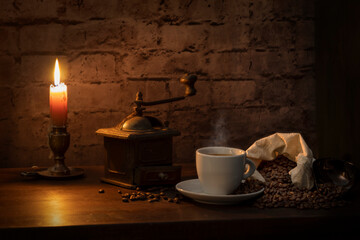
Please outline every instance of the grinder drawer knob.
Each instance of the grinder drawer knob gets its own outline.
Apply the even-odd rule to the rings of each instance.
[[[158,175],[161,180],[167,180],[168,178],[168,174],[162,172],[161,171]]]

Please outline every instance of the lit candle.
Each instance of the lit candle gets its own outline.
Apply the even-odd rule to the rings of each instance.
[[[50,89],[50,115],[52,122],[53,126],[64,126],[66,125],[67,115],[67,87],[64,83],[60,83],[60,72],[58,60],[57,58],[55,63],[54,80],[54,85],[51,84]]]

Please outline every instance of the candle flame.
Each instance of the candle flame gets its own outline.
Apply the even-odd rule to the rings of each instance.
[[[60,72],[58,60],[56,57],[55,67],[54,76],[54,85],[56,86],[60,84]]]

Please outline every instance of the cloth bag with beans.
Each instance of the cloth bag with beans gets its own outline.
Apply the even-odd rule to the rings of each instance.
[[[297,166],[289,172],[293,184],[297,187],[311,189],[314,185],[314,179],[312,173],[312,165],[314,160],[312,151],[311,150],[306,143],[300,133],[276,133],[260,139],[253,143],[246,151],[247,157],[251,159],[258,167],[261,161],[270,161],[275,159],[278,155],[282,155],[292,161],[296,162]],[[254,178],[264,182],[265,180],[257,170],[253,175]]]

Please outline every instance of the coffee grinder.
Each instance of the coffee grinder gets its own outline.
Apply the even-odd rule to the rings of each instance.
[[[100,178],[104,182],[127,188],[133,189],[139,186],[160,185],[166,185],[175,184],[181,180],[181,166],[173,166],[172,161],[173,137],[180,135],[179,131],[168,127],[168,122],[164,123],[155,117],[143,115],[144,106],[151,106],[183,100],[188,97],[195,95],[197,90],[193,87],[198,77],[194,75],[185,74],[179,81],[186,86],[184,96],[148,102],[143,101],[143,96],[141,92],[137,92],[136,95],[134,111],[117,125],[115,127],[98,129],[95,133],[104,137],[104,146],[106,150],[106,157],[104,165],[104,177]]]

